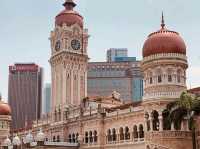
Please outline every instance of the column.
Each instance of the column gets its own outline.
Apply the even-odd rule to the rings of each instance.
[[[181,131],[185,131],[185,121],[184,118],[181,122]]]
[[[149,113],[145,112],[144,119],[144,131],[146,131],[147,133],[148,129],[148,124],[147,126],[148,118],[149,118],[147,114]]]
[[[149,117],[150,125],[150,131],[153,131],[153,120],[152,116]]]
[[[189,126],[188,122],[189,124],[189,120],[186,116],[186,118],[184,118],[186,125],[186,131],[189,131]]]
[[[174,131],[175,130],[174,127],[174,122],[172,122],[171,125],[171,130]]]
[[[73,82],[74,77],[73,68],[71,69],[70,82],[70,89],[71,87],[70,92],[71,92],[70,95],[70,104],[74,104],[73,97],[73,84],[74,80]]]
[[[161,113],[159,116],[159,131],[163,131],[163,118]]]
[[[159,122],[159,131],[163,131],[163,120],[162,111],[159,111],[159,118],[158,116]]]
[[[81,81],[80,83],[81,75],[82,74],[79,68],[77,75],[77,83],[78,81],[77,86],[77,92],[78,90],[77,99],[78,97],[77,102],[79,103],[75,103],[78,105],[81,104],[81,100],[82,100],[80,95],[82,94],[80,93],[81,83],[80,85]]]

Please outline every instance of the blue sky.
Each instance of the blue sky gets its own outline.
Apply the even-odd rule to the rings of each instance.
[[[114,47],[124,47],[129,49],[129,56],[135,56],[141,59],[141,56],[143,44],[148,34],[159,29],[160,25],[161,12],[164,11],[165,21],[167,28],[179,32],[187,44],[187,52],[189,63],[188,76],[188,87],[200,86],[200,20],[200,12],[199,8],[200,4],[199,0],[133,0],[125,0],[121,1],[115,0],[76,0],[77,4],[76,10],[80,12],[85,17],[85,27],[87,27],[91,36],[89,40],[89,56],[92,61],[101,61],[105,60],[106,49]],[[0,91],[5,99],[7,98],[8,78],[8,66],[17,62],[34,62],[43,67],[45,71],[44,78],[45,82],[50,82],[50,66],[48,62],[50,55],[50,43],[48,39],[50,32],[54,26],[54,17],[63,9],[62,4],[65,0],[16,0],[12,1],[4,0],[0,0],[0,73]]]

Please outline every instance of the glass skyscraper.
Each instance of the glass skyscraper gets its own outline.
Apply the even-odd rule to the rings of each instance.
[[[89,63],[88,68],[88,96],[110,96],[113,91],[117,91],[121,95],[121,99],[126,102],[127,101],[138,101],[142,99],[143,91],[143,79],[142,74],[140,68],[140,61],[136,61],[134,63],[133,61],[125,62],[121,61],[123,62],[93,62]]]

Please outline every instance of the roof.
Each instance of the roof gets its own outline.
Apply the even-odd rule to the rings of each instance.
[[[118,106],[117,107],[107,108],[106,109],[107,112],[112,112],[119,109],[121,110],[126,109],[132,107],[136,107],[140,106],[142,102],[140,101],[136,102],[132,102]]]

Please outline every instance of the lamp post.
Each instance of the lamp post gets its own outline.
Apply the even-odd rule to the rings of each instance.
[[[15,138],[14,136],[12,143],[8,136],[7,138],[6,138],[3,144],[3,149],[10,149],[11,148],[16,149],[20,149],[21,147],[21,141],[17,134],[16,133]]]
[[[41,127],[36,136],[36,139],[35,139],[37,143],[37,146],[44,146],[45,138],[45,134],[43,133]]]
[[[29,131],[29,132],[26,136],[24,140],[24,143],[27,148],[30,148],[31,147],[31,143],[34,141],[33,134],[32,136],[31,131]]]

